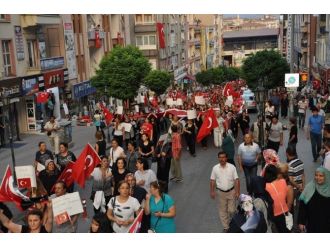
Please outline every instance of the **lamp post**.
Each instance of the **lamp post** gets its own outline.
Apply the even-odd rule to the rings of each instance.
[[[109,102],[108,98],[109,100],[108,95],[108,90],[106,84],[105,87],[104,91],[105,95],[105,107],[107,108]],[[111,141],[110,130],[110,126],[107,126],[107,142],[110,143]]]
[[[15,170],[16,164],[14,151],[13,144],[13,139],[12,122],[12,118],[10,110],[8,106],[8,112],[9,118],[5,110],[2,112],[6,113],[4,115],[4,121],[6,124],[6,129],[8,132],[8,136],[10,143],[11,154],[12,160],[12,169],[13,175],[14,185],[17,186],[16,178],[16,174]],[[10,102],[9,98],[4,94],[2,97],[3,108],[7,108],[8,105],[9,107]]]
[[[264,141],[265,143],[264,136],[264,117],[265,119],[264,112],[264,107],[265,95],[266,91],[264,87],[262,86],[263,82],[260,87],[259,85],[256,89],[256,98],[259,108],[259,114],[261,118],[261,123],[258,123],[259,129],[259,136],[258,136],[260,147],[263,151],[264,147]],[[259,122],[259,119],[258,120]]]

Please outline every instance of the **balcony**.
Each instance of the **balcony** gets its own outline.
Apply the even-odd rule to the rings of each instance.
[[[61,19],[60,15],[52,14],[40,14],[38,15],[21,15],[21,24],[22,28],[34,27],[40,25],[52,25],[61,24]]]
[[[156,32],[157,31],[156,26],[155,24],[142,24],[136,23],[135,28],[134,32],[135,31],[137,33],[153,32]]]
[[[88,31],[88,40],[95,40],[95,36],[96,30],[90,30],[92,31]],[[98,31],[99,33],[99,37],[100,39],[104,39],[105,37],[105,32],[100,30]]]

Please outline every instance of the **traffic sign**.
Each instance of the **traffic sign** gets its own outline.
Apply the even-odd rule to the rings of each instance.
[[[289,74],[285,74],[285,87],[299,87],[299,73],[291,73]]]

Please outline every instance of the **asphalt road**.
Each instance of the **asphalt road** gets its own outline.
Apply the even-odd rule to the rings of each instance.
[[[186,150],[183,152],[182,161],[182,166],[184,181],[180,183],[171,182],[169,188],[169,193],[174,199],[176,204],[177,214],[176,218],[177,232],[186,233],[219,233],[223,230],[219,219],[215,201],[210,198],[209,193],[209,180],[212,168],[217,162],[217,152],[220,150],[213,147],[212,135],[208,141],[208,150],[203,150],[197,144],[197,157],[191,157]],[[22,135],[23,141],[15,143],[15,156],[17,165],[25,165],[32,164],[37,147],[38,142],[44,139],[48,144],[46,135]],[[306,140],[305,134],[303,130],[299,130],[297,150],[299,158],[305,163],[305,174],[308,181],[312,179],[314,171],[319,163],[313,163],[311,152],[310,142]],[[74,146],[71,150],[78,156],[86,143],[94,144],[94,135],[95,127],[86,127],[78,126],[73,128],[73,136]],[[2,178],[7,165],[11,163],[11,158],[10,149],[0,149],[0,178]],[[91,201],[87,200],[88,218],[79,220],[78,232],[87,232],[89,228],[90,222],[93,212]],[[281,147],[279,153],[281,161],[286,161],[285,150],[289,131],[285,131],[284,147]],[[88,199],[91,191],[91,182],[88,181],[84,190],[79,190],[82,198]],[[238,171],[241,183],[241,193],[246,192],[244,175]],[[9,205],[16,215],[16,219],[19,220],[23,217],[11,203]],[[251,122],[256,119],[256,114],[250,114]],[[241,134],[236,142],[237,147],[242,140]],[[287,120],[281,120],[284,124],[288,124]],[[154,171],[156,166],[154,163],[152,168]]]

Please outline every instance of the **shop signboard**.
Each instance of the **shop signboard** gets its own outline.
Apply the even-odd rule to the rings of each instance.
[[[34,75],[30,76],[24,77],[21,79],[22,92],[22,96],[31,95],[38,92],[39,90],[39,84],[38,86],[39,76],[41,75]]]
[[[93,94],[96,92],[96,88],[91,85],[91,81],[87,80],[89,81],[86,81],[73,85],[73,95],[75,99],[77,99],[88,95]]]
[[[64,57],[53,57],[49,58],[44,58],[40,59],[40,64],[41,70],[49,70],[53,69],[62,68],[64,65]]]

